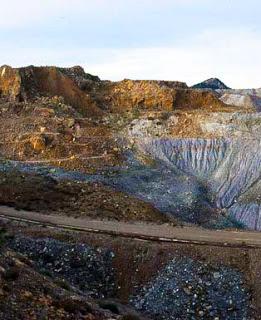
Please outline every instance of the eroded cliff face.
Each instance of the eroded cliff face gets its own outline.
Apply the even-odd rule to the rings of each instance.
[[[28,67],[15,69],[4,65],[0,70],[0,92],[2,97],[12,101],[32,101],[38,97],[45,96],[51,97],[56,96],[62,96],[66,104],[70,105],[86,116],[97,116],[102,114],[102,111],[97,107],[95,102],[90,97],[80,89],[73,79],[68,76],[55,67],[36,67],[32,66]]]
[[[143,139],[139,144],[140,150],[173,172],[178,176],[180,172],[184,173],[189,181],[193,181],[192,177],[195,177],[197,183],[202,184],[205,188],[199,197],[209,196],[209,202],[215,207],[226,211],[229,216],[251,229],[261,230],[261,144],[260,140],[237,139],[239,140],[220,139]],[[164,192],[163,188],[159,188],[159,193]],[[173,184],[176,184],[176,180],[172,179]]]
[[[172,81],[127,80],[114,83],[112,82],[104,82],[97,90],[97,86],[94,86],[92,90],[87,90],[87,91],[101,108],[116,112],[123,112],[135,110],[160,111],[187,110],[203,109],[206,110],[220,110],[226,106],[215,94],[211,92],[189,89],[185,83]]]

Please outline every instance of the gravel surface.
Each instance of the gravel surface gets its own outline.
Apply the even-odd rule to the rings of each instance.
[[[200,319],[231,320],[237,320],[250,319],[248,316],[250,295],[244,287],[241,273],[232,269],[223,267],[217,268],[184,257],[182,258],[174,258],[163,270],[159,272],[158,276],[147,285],[141,289],[139,294],[131,298],[131,304],[141,311],[158,320]]]
[[[89,296],[95,298],[104,298],[112,296],[115,288],[114,270],[112,266],[114,255],[112,251],[101,249],[100,248],[94,249],[85,244],[70,244],[47,238],[38,240],[24,237],[18,237],[11,241],[10,246],[13,249],[25,255],[32,260],[33,260],[35,265],[40,272],[57,279],[64,280],[85,293]]]

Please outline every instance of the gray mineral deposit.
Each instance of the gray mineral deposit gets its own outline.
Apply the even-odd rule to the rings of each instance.
[[[103,298],[111,296],[115,289],[114,269],[112,265],[115,254],[111,251],[100,248],[92,248],[85,244],[70,244],[49,238],[40,239],[36,239],[25,237],[18,237],[10,242],[10,247],[14,250],[25,255],[32,260],[38,270],[42,273],[54,278],[58,278],[60,281],[64,281],[93,298]]]
[[[245,320],[249,319],[250,296],[247,290],[244,286],[244,281],[241,273],[235,270],[224,267],[213,267],[207,264],[204,264],[185,257],[175,257],[158,275],[142,288],[136,295],[131,298],[131,303],[139,310],[149,315],[152,319],[163,320],[201,319],[238,320]]]

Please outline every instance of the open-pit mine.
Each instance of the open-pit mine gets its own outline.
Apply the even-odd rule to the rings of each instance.
[[[231,89],[218,79],[210,79],[189,88],[186,83],[175,81],[141,80],[105,81],[86,72],[79,66],[68,68],[34,66],[15,68],[6,65],[0,67],[0,319],[11,319],[153,319],[157,320],[188,319],[242,320],[261,319],[261,89]]]

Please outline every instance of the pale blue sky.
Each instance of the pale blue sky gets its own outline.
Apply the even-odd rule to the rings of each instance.
[[[261,0],[253,0],[117,0],[1,0],[0,37],[0,64],[8,64],[18,66],[31,64],[42,65],[58,65],[62,66],[83,65],[87,71],[98,75],[102,78],[117,80],[124,78],[132,78],[181,80],[191,84],[213,76],[218,77],[232,87],[261,87]]]

